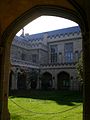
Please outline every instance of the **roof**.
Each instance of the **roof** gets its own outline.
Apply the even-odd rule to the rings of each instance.
[[[27,35],[23,36],[23,38],[22,39],[30,41],[31,41],[35,40],[33,41],[39,40],[43,40],[45,34],[47,34],[48,39],[50,37],[54,37],[63,35],[68,34],[78,33],[81,32],[81,31],[79,26],[75,26],[73,27],[65,28],[51,31],[40,33],[31,35]],[[20,38],[21,38],[21,37],[20,36]]]
[[[48,31],[48,36],[55,36],[59,35],[60,37],[60,35],[71,34],[77,32],[77,33],[80,32],[80,27],[79,26],[75,26],[75,27],[66,28],[53,31],[49,32]]]

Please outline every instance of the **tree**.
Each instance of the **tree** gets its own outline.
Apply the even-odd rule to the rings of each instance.
[[[82,84],[83,82],[83,55],[82,53],[77,64],[76,65],[77,70],[78,74],[78,78]]]

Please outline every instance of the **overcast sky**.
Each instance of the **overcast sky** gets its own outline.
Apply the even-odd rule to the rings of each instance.
[[[55,30],[69,27],[75,26],[79,25],[78,24],[70,20],[59,17],[47,16],[42,16],[40,17],[39,17],[28,24],[24,27],[24,31],[25,35],[27,33],[29,33],[30,35],[33,34],[44,32]],[[21,35],[22,31],[21,29],[17,34],[18,36]]]

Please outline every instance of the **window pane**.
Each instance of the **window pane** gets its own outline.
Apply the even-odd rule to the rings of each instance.
[[[64,47],[65,47],[64,51],[65,55],[64,53],[65,57],[65,62],[69,63],[73,62],[73,43],[66,43]]]
[[[35,63],[37,62],[37,55],[36,54],[32,54],[32,62]]]
[[[58,53],[57,45],[52,45],[50,46],[51,56],[51,63],[56,63],[57,61],[57,51]]]

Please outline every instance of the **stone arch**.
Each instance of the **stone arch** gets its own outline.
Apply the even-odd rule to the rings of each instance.
[[[31,89],[36,89],[37,85],[38,77],[38,73],[36,71],[32,70],[30,78],[30,85]]]
[[[17,89],[19,90],[23,90],[24,89],[25,91],[26,87],[26,75],[25,71],[21,69],[21,70],[17,72]]]
[[[1,98],[4,100],[1,100],[6,102],[2,102],[2,106],[1,107],[2,111],[8,111],[7,108],[7,100],[6,100],[8,96],[8,81],[7,79],[9,78],[10,62],[9,58],[10,56],[10,48],[13,38],[18,31],[28,23],[41,15],[52,15],[64,17],[72,20],[78,22],[82,30],[84,40],[88,41],[88,34],[89,36],[88,30],[89,32],[87,25],[87,19],[85,15],[86,15],[80,7],[80,6],[77,5],[75,1],[69,0],[68,1],[69,3],[70,1],[72,5],[75,9],[75,11],[65,8],[62,8],[60,3],[58,6],[47,6],[45,5],[41,6],[37,6],[31,9],[26,12],[25,12],[21,15],[9,25],[3,34],[1,38],[2,42],[1,45],[5,47],[3,51],[3,55],[4,54],[3,56],[1,53],[0,58],[2,58],[2,61],[0,62],[2,65],[0,69],[1,69],[1,78],[2,76],[1,83],[2,85],[0,87],[2,89],[2,93],[1,96],[6,96]],[[84,49],[86,54],[84,54],[84,57],[87,58],[87,57],[89,54],[89,47],[86,51],[86,49]],[[86,66],[88,66],[89,62],[88,63],[88,59],[86,59],[85,63]],[[90,72],[84,72],[86,73],[85,78],[86,79],[87,79],[88,73]],[[88,67],[86,67],[85,66],[85,71],[88,68],[88,70],[86,71],[90,71]],[[87,48],[87,44],[85,44],[84,47]],[[7,113],[3,113],[3,117],[4,119],[4,114],[8,114]],[[6,85],[4,85],[4,83],[5,81]],[[84,15],[84,19],[83,17]],[[8,58],[8,62],[7,60]],[[87,89],[89,89],[88,87]],[[4,105],[4,109],[3,107]],[[5,107],[6,105],[6,109]],[[7,71],[9,72],[6,72]]]
[[[41,79],[41,88],[45,90],[53,88],[52,87],[52,74],[48,73],[50,72],[46,72],[42,74]]]
[[[69,90],[70,86],[70,77],[69,73],[68,73],[64,71],[60,72],[57,76],[57,88],[60,90]]]

